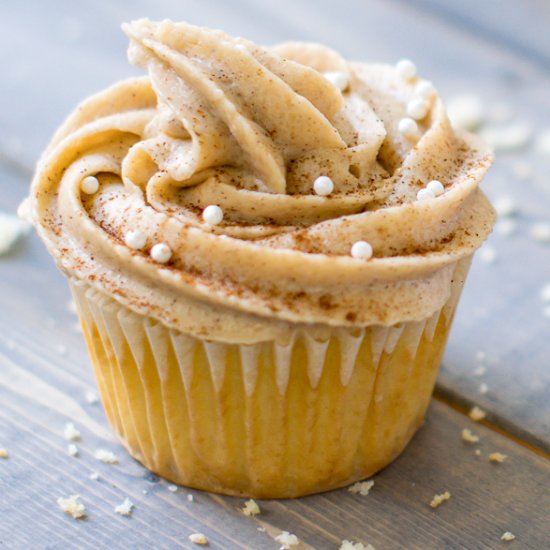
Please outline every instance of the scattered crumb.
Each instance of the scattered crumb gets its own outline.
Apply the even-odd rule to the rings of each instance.
[[[348,487],[348,491],[355,494],[359,494],[363,496],[367,496],[374,485],[374,481],[372,480],[357,482],[352,485]]]
[[[69,515],[75,519],[80,519],[86,517],[86,511],[85,507],[82,503],[76,502],[80,495],[73,495],[66,498],[60,497],[57,499],[57,503],[63,512]]]
[[[443,502],[448,500],[452,497],[449,491],[445,491],[444,493],[435,495],[430,503],[430,506],[435,509],[436,508],[440,506]]]
[[[72,443],[67,446],[67,452],[70,456],[74,457],[78,457],[79,455],[79,451],[78,447],[74,444],[73,445]]]
[[[477,456],[481,456],[481,451],[480,449],[476,449],[475,451],[475,455]]]
[[[114,508],[115,513],[125,516],[130,516],[134,507],[134,505],[131,500],[127,497],[126,497],[122,503],[118,505]]]
[[[98,472],[93,472],[89,475],[89,479],[94,480],[99,480],[100,477]]]
[[[94,453],[95,458],[107,464],[118,464],[118,459],[114,453],[110,451],[103,449],[99,449]]]
[[[474,95],[469,94],[467,95],[461,95],[453,97],[447,102],[447,113],[453,127],[469,130],[473,130],[482,124],[484,116],[484,107],[480,98]]]
[[[515,201],[512,197],[505,195],[498,197],[494,200],[492,202],[495,209],[499,218],[504,218],[513,216],[517,214],[518,210],[517,205]]]
[[[289,550],[293,546],[297,546],[300,542],[297,536],[286,531],[282,531],[280,534],[275,537],[276,541],[281,543],[282,545],[279,550]]]
[[[71,441],[76,441],[80,440],[81,436],[80,432],[71,421],[65,424],[65,425],[63,434],[65,439]]]
[[[522,160],[518,160],[512,164],[512,171],[517,178],[523,180],[527,180],[533,176],[533,168],[532,164],[526,161]]]
[[[477,368],[473,371],[473,375],[476,376],[482,376],[486,374],[487,370],[487,368],[483,366]]]
[[[261,532],[266,532],[266,531],[265,527],[257,527],[257,530]]]
[[[544,222],[540,222],[532,225],[529,231],[531,237],[536,240],[543,243],[550,243],[550,223]]]
[[[529,142],[532,136],[532,129],[530,125],[522,122],[515,122],[505,125],[497,125],[485,128],[480,133],[481,137],[497,151],[507,151],[520,149],[526,146]]]
[[[508,531],[505,531],[500,538],[504,541],[511,541],[515,539],[516,538],[514,534]]]
[[[465,427],[462,431],[462,440],[469,443],[476,443],[480,440],[479,436],[475,434],[470,430],[466,428]]]
[[[0,255],[7,254],[20,239],[30,232],[31,225],[16,216],[0,212]]]
[[[507,459],[507,455],[503,454],[499,452],[494,452],[489,455],[489,461],[496,463],[502,463]]]
[[[485,263],[490,265],[495,263],[497,259],[497,253],[495,249],[489,245],[484,245],[479,251],[479,256],[481,260]]]
[[[488,392],[489,388],[487,384],[485,383],[481,383],[478,389],[479,393],[484,394],[485,394]]]
[[[6,448],[0,448],[0,458],[7,459],[5,458],[9,458],[9,454]]]
[[[469,413],[469,417],[473,420],[475,421],[479,421],[485,418],[486,416],[486,412],[478,406],[474,406],[470,411]]]
[[[547,155],[550,155],[550,128],[540,132],[536,139],[535,146],[537,152]]]
[[[174,493],[178,491],[178,486],[174,484],[169,484],[167,488],[170,492]]]
[[[357,542],[359,543],[355,543],[347,540],[343,540],[339,549],[340,550],[375,550],[373,546],[371,544],[367,544],[366,547],[363,543]]]
[[[100,401],[98,397],[93,391],[89,390],[85,392],[85,399],[88,404],[96,404]]]
[[[514,219],[504,218],[498,221],[495,225],[496,232],[505,237],[508,237],[514,234],[517,230],[517,223]]]
[[[192,494],[188,494],[187,497],[187,501],[189,502],[193,502],[194,500],[194,496]]]
[[[251,500],[246,501],[242,510],[242,511],[245,516],[252,517],[257,515],[261,512],[260,508],[256,502],[252,499],[249,499]]]
[[[206,536],[204,534],[200,533],[194,533],[188,536],[189,540],[194,544],[203,546],[208,545],[208,540]]]

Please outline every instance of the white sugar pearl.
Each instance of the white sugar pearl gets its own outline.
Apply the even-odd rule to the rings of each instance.
[[[158,243],[153,246],[150,252],[152,259],[160,263],[167,263],[170,259],[172,255],[172,251],[168,245],[164,243]]]
[[[360,259],[369,259],[373,256],[373,251],[372,247],[368,242],[364,241],[358,241],[353,244],[351,249],[351,253],[352,257]]]
[[[207,223],[211,225],[217,225],[221,223],[223,219],[223,211],[219,206],[215,205],[209,205],[204,209],[202,214],[203,220]]]
[[[330,71],[324,73],[324,77],[341,91],[345,91],[349,85],[349,79],[347,75],[343,72],[337,71]]]
[[[94,194],[98,191],[99,187],[99,182],[97,178],[93,176],[86,176],[82,181],[80,187],[83,192],[90,195]]]
[[[424,80],[419,82],[415,88],[415,93],[419,98],[427,100],[431,98],[436,95],[436,90],[432,83],[428,81]]]
[[[313,187],[316,194],[322,196],[326,196],[333,192],[334,188],[333,181],[327,176],[319,176],[314,182]]]
[[[396,69],[400,77],[407,80],[414,78],[416,74],[416,69],[417,71],[415,64],[411,60],[407,59],[401,59],[396,65]]]
[[[418,190],[417,196],[417,200],[422,202],[423,201],[435,198],[435,194],[430,190],[426,188],[425,188]]]
[[[419,99],[413,99],[408,103],[407,108],[407,113],[410,117],[414,119],[419,120],[423,119],[428,113],[429,109],[429,104],[425,100]]]
[[[126,233],[125,238],[125,244],[129,247],[136,250],[140,250],[145,246],[146,242],[146,237],[139,231],[135,231],[131,230]]]
[[[416,122],[411,118],[404,118],[399,121],[398,126],[398,131],[406,137],[411,138],[418,136],[418,126]]]
[[[432,193],[435,197],[442,195],[445,191],[444,185],[439,181],[437,180],[431,180],[426,187],[426,189]]]

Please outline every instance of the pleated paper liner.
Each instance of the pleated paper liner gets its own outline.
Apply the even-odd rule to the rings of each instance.
[[[264,342],[252,345],[242,345],[208,342],[171,329],[151,318],[137,314],[82,282],[71,283],[107,417],[131,455],[151,470],[176,483],[225,494],[262,498],[295,497],[339,487],[369,476],[388,464],[401,452],[424,419],[456,306],[470,262],[468,258],[457,263],[450,300],[442,309],[423,321],[402,323],[391,327],[374,326],[355,329],[334,329],[326,341],[317,341],[305,330],[296,331],[288,343]]]

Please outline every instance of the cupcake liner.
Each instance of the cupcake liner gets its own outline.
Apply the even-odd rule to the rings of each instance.
[[[150,469],[177,483],[227,494],[263,498],[293,497],[335,488],[372,475],[399,455],[424,418],[460,292],[470,263],[469,258],[456,264],[450,298],[441,309],[423,321],[401,323],[392,327],[373,326],[353,329],[333,328],[322,341],[305,328],[296,329],[286,343],[271,341],[248,345],[227,344],[198,339],[169,328],[155,320],[136,313],[83,282],[70,281],[108,419],[131,454]]]

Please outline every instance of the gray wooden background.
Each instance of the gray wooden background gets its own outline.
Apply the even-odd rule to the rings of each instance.
[[[126,40],[119,23],[137,17],[180,19],[213,27],[266,44],[291,39],[325,42],[349,58],[392,63],[405,56],[415,60],[422,76],[432,79],[445,98],[472,92],[482,100],[489,126],[523,124],[530,136],[522,148],[498,152],[496,164],[483,186],[493,200],[509,195],[517,206],[512,236],[495,231],[488,244],[497,254],[493,263],[476,258],[464,294],[438,382],[437,396],[426,423],[402,457],[375,478],[375,487],[366,498],[342,490],[294,501],[261,502],[262,514],[251,520],[239,511],[244,501],[180,489],[175,493],[127,456],[110,433],[100,406],[87,403],[84,394],[95,386],[75,317],[68,309],[69,292],[63,279],[34,234],[0,261],[0,444],[11,456],[0,460],[0,548],[192,548],[187,538],[191,532],[205,532],[212,548],[278,548],[273,538],[283,529],[295,533],[302,542],[298,548],[337,549],[343,539],[372,544],[378,550],[409,548],[550,548],[550,463],[550,317],[544,315],[539,289],[550,280],[550,246],[529,236],[533,223],[550,222],[550,154],[537,151],[537,139],[550,125],[550,3],[543,0],[466,0],[459,2],[437,0],[289,1],[218,0],[50,1],[0,2],[0,211],[13,212],[27,190],[35,161],[59,123],[79,100],[119,79],[137,73],[126,61]],[[87,520],[78,522],[62,514],[55,502],[58,496],[79,493],[89,512]],[[74,421],[82,433],[79,458],[68,457],[62,433],[66,421]],[[98,447],[111,449],[121,458],[118,466],[103,465],[92,457]],[[475,403],[489,412],[484,426],[475,425],[464,413]],[[112,509],[128,495],[137,506],[131,518],[117,516]],[[435,511],[428,506],[433,494],[450,490],[452,498]],[[482,436],[479,445],[467,446],[459,437],[465,426]],[[502,451],[509,456],[503,465],[488,464],[487,452]],[[518,537],[512,543],[501,542],[500,535],[509,529]],[[101,473],[98,481],[88,479],[92,470]]]

